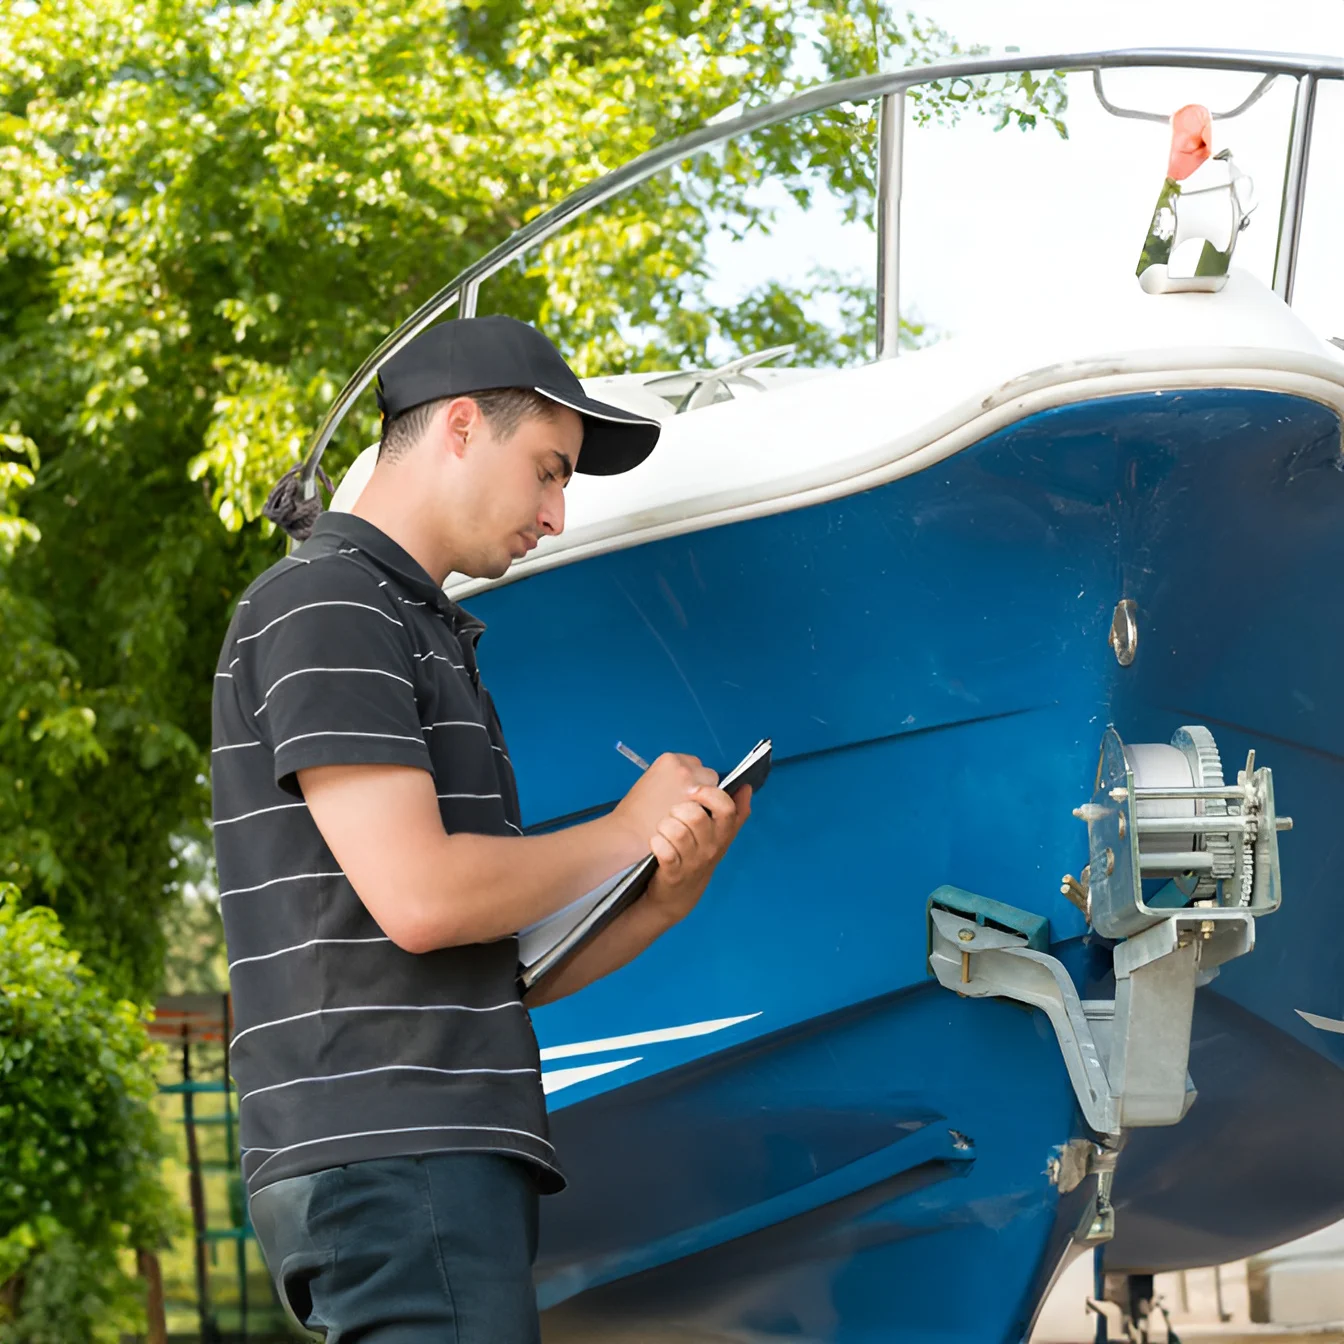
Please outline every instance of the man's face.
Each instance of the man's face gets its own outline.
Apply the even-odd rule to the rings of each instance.
[[[557,405],[554,417],[526,416],[511,435],[501,438],[478,410],[462,438],[465,444],[455,456],[451,489],[453,544],[467,575],[482,578],[502,577],[513,561],[527,555],[544,535],[560,535],[566,518],[564,489],[578,463],[583,437],[583,422],[576,412]]]

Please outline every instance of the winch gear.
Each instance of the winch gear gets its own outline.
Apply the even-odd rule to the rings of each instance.
[[[1177,729],[1170,744],[1182,751],[1190,763],[1193,785],[1198,788],[1220,788],[1224,786],[1223,770],[1219,751],[1211,732],[1203,725],[1188,725]],[[1237,870],[1234,846],[1230,834],[1211,833],[1204,836],[1204,849],[1212,859],[1212,873],[1206,878],[1201,878],[1196,898],[1214,894],[1214,885],[1217,881],[1231,879]],[[1223,799],[1206,799],[1196,802],[1196,815],[1219,816],[1227,815],[1227,802]]]

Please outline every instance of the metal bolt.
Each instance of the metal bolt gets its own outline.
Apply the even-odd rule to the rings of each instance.
[[[1118,834],[1121,839],[1125,838],[1127,831],[1127,823],[1125,814],[1122,810],[1118,817]]]
[[[1215,922],[1210,920],[1203,920],[1200,925],[1200,935],[1203,940],[1208,941],[1212,936],[1215,930]]]
[[[961,957],[961,983],[970,983],[970,959],[969,952],[963,951]]]
[[[1105,852],[1105,872],[1107,876],[1113,875],[1115,864],[1115,857],[1112,850],[1108,848]]]
[[[958,931],[958,937],[960,941],[969,942],[974,940],[975,934],[973,930],[967,928],[963,928]]]
[[[1070,874],[1065,874],[1061,883],[1061,894],[1068,898],[1084,915],[1090,919],[1087,887],[1085,883],[1088,870],[1084,869],[1084,881],[1081,882]]]

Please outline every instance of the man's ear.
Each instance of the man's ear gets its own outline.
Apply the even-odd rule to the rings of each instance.
[[[438,413],[447,450],[460,457],[483,418],[474,400],[468,397],[457,397],[448,402]]]

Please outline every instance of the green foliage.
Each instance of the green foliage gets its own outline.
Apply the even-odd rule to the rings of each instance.
[[[14,887],[0,888],[0,1305],[0,1342],[97,1338],[84,1325],[133,1293],[116,1257],[129,1248],[156,1248],[175,1222],[157,1173],[163,1142],[153,1108],[159,1052],[153,1048],[134,1004],[112,999],[68,947],[55,914],[44,907],[22,910]]]
[[[0,1344],[116,1344],[129,1333],[144,1331],[144,1288],[127,1272],[114,1248],[106,1246],[85,1247],[67,1235],[59,1235],[33,1259],[22,1277],[22,1292],[17,1311],[7,1319],[0,1315]]]
[[[0,1325],[0,1343],[97,1338],[99,1308],[124,1290],[117,1248],[154,1241],[163,1231],[156,1143],[148,1102],[153,1064],[134,1008],[165,985],[174,989],[221,987],[222,955],[207,858],[209,703],[215,658],[232,602],[281,548],[259,509],[352,368],[404,316],[515,229],[609,169],[733,109],[784,96],[801,86],[800,68],[840,78],[959,50],[937,26],[899,15],[878,0],[0,0],[0,879],[16,883],[28,905],[49,905],[98,982],[76,964],[53,914],[0,901],[0,1280],[22,1290],[19,1320]],[[590,215],[492,279],[480,308],[538,321],[584,374],[676,367],[790,342],[801,364],[851,363],[871,356],[874,296],[844,268],[817,272],[802,286],[768,283],[729,306],[711,302],[708,255],[713,230],[725,229],[747,247],[775,218],[758,188],[782,181],[796,203],[835,196],[850,220],[870,219],[876,120],[871,107],[847,107],[768,131],[681,164]],[[953,118],[971,108],[1003,125],[1049,123],[1062,133],[1063,85],[1055,76],[980,80],[910,98],[915,120]],[[368,402],[349,418],[327,464],[337,472],[375,433]]]
[[[280,546],[258,514],[270,484],[290,464],[349,372],[404,315],[520,225],[605,171],[730,110],[796,92],[804,66],[836,78],[957,51],[949,34],[871,0],[371,0],[359,6],[296,0],[224,5],[212,0],[0,0],[0,875],[58,910],[73,942],[119,992],[143,1000],[159,987],[166,915],[178,906],[175,845],[204,838],[212,665],[233,599]],[[783,126],[685,162],[581,220],[484,286],[480,307],[538,321],[586,374],[680,365],[794,341],[800,363],[855,362],[872,353],[872,298],[843,267],[795,288],[772,283],[727,307],[709,301],[708,239],[722,227],[749,245],[774,219],[757,188],[778,179],[802,205],[826,191],[856,220],[871,216],[875,122],[870,107],[848,107]],[[1005,125],[1062,124],[1063,84],[1012,77],[911,95],[915,117],[951,118],[972,107]],[[375,433],[371,398],[349,418],[328,459],[336,471]]]
[[[163,923],[166,945],[162,982],[163,992],[170,995],[194,993],[225,993],[228,988],[227,958],[223,928],[214,881],[213,858],[208,846],[194,840],[174,842],[178,864],[173,885],[178,897],[169,907]]]

